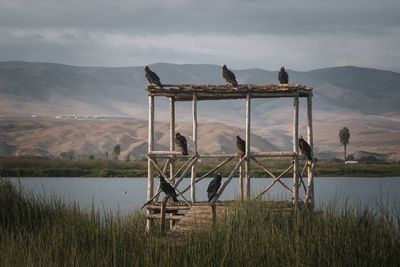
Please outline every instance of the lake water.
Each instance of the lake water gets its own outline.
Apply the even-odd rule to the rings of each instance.
[[[20,183],[26,192],[31,192],[36,195],[48,197],[55,195],[67,202],[78,202],[81,208],[90,208],[92,204],[102,212],[105,210],[120,211],[124,214],[139,208],[146,201],[147,183],[147,178],[18,178],[11,178],[14,183]],[[327,177],[321,178],[316,177],[314,182],[316,205],[320,207],[326,206],[334,200],[336,207],[349,206],[357,208],[366,208],[375,210],[382,206],[394,208],[397,213],[400,209],[400,177],[370,178]],[[280,200],[292,198],[290,193],[285,190],[281,184],[277,183],[267,192],[266,197]],[[251,190],[253,195],[264,190],[273,180],[272,178],[252,178],[251,183]],[[224,200],[233,199],[239,195],[238,179],[233,179],[227,187],[220,199]],[[204,179],[196,184],[196,196],[198,201],[207,200],[207,194],[206,189],[211,179]],[[280,179],[292,189],[292,178],[287,178]],[[186,188],[191,179],[184,179],[178,189]],[[300,197],[304,200],[304,192],[300,186]],[[183,195],[190,200],[190,190]],[[155,188],[159,180],[155,179]]]

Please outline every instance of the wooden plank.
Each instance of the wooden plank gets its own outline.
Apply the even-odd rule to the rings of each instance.
[[[164,222],[166,220],[179,220],[183,218],[184,217],[183,213],[182,215],[173,215],[165,214]],[[161,219],[160,214],[149,214],[151,215],[146,215],[146,218],[149,219]]]
[[[188,210],[192,207],[190,206],[185,206],[187,205],[182,206],[172,205],[167,205],[166,207],[166,211],[177,210]],[[160,210],[161,206],[162,205],[158,205],[150,204],[151,205],[147,205],[146,208],[152,210]]]

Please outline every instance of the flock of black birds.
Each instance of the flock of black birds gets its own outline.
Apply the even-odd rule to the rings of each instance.
[[[167,199],[172,198],[173,201],[177,202],[177,196],[175,190],[168,181],[167,182],[161,174],[159,174],[160,182],[160,186],[161,190],[166,194]],[[216,177],[211,181],[207,189],[208,197],[209,202],[214,198],[217,193],[220,186],[221,186],[222,175],[219,171]],[[307,142],[300,135],[299,142],[299,147],[301,151],[303,156],[309,161],[313,161],[311,148]],[[186,138],[178,132],[175,135],[175,143],[178,148],[184,156],[188,155],[188,151]],[[228,69],[226,65],[223,65],[222,70],[222,75],[224,79],[234,87],[237,87],[238,85],[235,75],[232,71]],[[151,84],[155,84],[162,88],[162,84],[159,77],[155,72],[151,71],[149,67],[145,65],[145,76]],[[236,138],[236,143],[237,151],[240,157],[244,157],[245,153],[246,142],[237,135]],[[278,78],[281,84],[288,84],[289,80],[289,77],[284,67],[281,67],[280,71],[278,74]]]
[[[234,87],[238,87],[238,83],[235,75],[232,71],[228,69],[226,65],[223,65],[222,70],[222,75],[226,82],[230,84]],[[158,85],[161,89],[163,87],[159,77],[155,72],[151,71],[147,64],[144,68],[145,72],[145,76],[149,82],[149,83]],[[289,82],[289,77],[287,72],[286,72],[284,67],[282,66],[279,73],[278,74],[278,78],[281,84],[288,84]]]

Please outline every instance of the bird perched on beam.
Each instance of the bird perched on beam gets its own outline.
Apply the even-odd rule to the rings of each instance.
[[[211,181],[207,189],[209,202],[212,200],[217,193],[219,188],[221,185],[222,176],[220,172],[218,172],[216,177]]]
[[[241,158],[242,157],[245,155],[245,150],[246,142],[237,135],[236,138],[237,139],[236,144],[237,150]]]
[[[312,151],[310,145],[303,139],[302,135],[300,135],[299,142],[299,146],[303,156],[305,156],[309,161],[313,161],[312,156]]]
[[[183,136],[178,132],[177,132],[175,136],[175,143],[176,145],[182,153],[184,155],[188,155],[187,142],[185,137]]]
[[[160,81],[160,79],[156,73],[150,70],[148,66],[146,65],[144,68],[145,72],[145,76],[150,83],[158,85],[160,87],[162,87],[162,85]]]
[[[161,189],[165,194],[167,198],[172,198],[174,202],[178,202],[177,196],[174,188],[166,181],[162,175],[163,174],[159,174],[158,176],[160,179],[160,187]]]
[[[223,65],[222,72],[223,77],[226,81],[226,82],[230,83],[235,87],[239,86],[238,85],[236,78],[234,74],[231,70],[228,69],[226,65]]]
[[[280,84],[288,84],[289,82],[289,78],[288,74],[285,70],[285,67],[282,66],[279,73],[278,74],[278,78],[280,82]]]

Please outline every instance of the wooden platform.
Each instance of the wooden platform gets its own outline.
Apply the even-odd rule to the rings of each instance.
[[[246,99],[248,93],[250,93],[252,98],[265,98],[288,97],[292,97],[296,96],[301,97],[306,97],[312,95],[312,88],[310,87],[298,84],[241,84],[236,87],[225,84],[163,84],[163,87],[161,88],[153,84],[147,85],[148,96],[159,96],[174,97],[175,101],[191,101],[193,98],[193,94],[196,94],[198,100],[212,100],[235,99]]]
[[[175,235],[179,235],[190,232],[200,232],[208,229],[208,227],[213,223],[212,208],[209,202],[202,201],[190,206],[183,202],[167,202],[165,208],[165,220],[172,220],[177,223],[170,229],[169,234]],[[153,202],[146,206],[151,214],[146,215],[146,219],[158,219],[162,220],[162,216],[161,209],[162,203],[158,202]],[[220,218],[233,201],[225,201],[223,202],[216,202],[215,209],[216,219]]]
[[[174,225],[170,231],[170,234],[183,234],[191,232],[199,232],[207,230],[213,222],[211,206],[207,203],[196,203],[196,205],[192,206],[188,211],[186,215]],[[217,218],[222,216],[228,206],[226,205],[216,205],[216,214]]]

